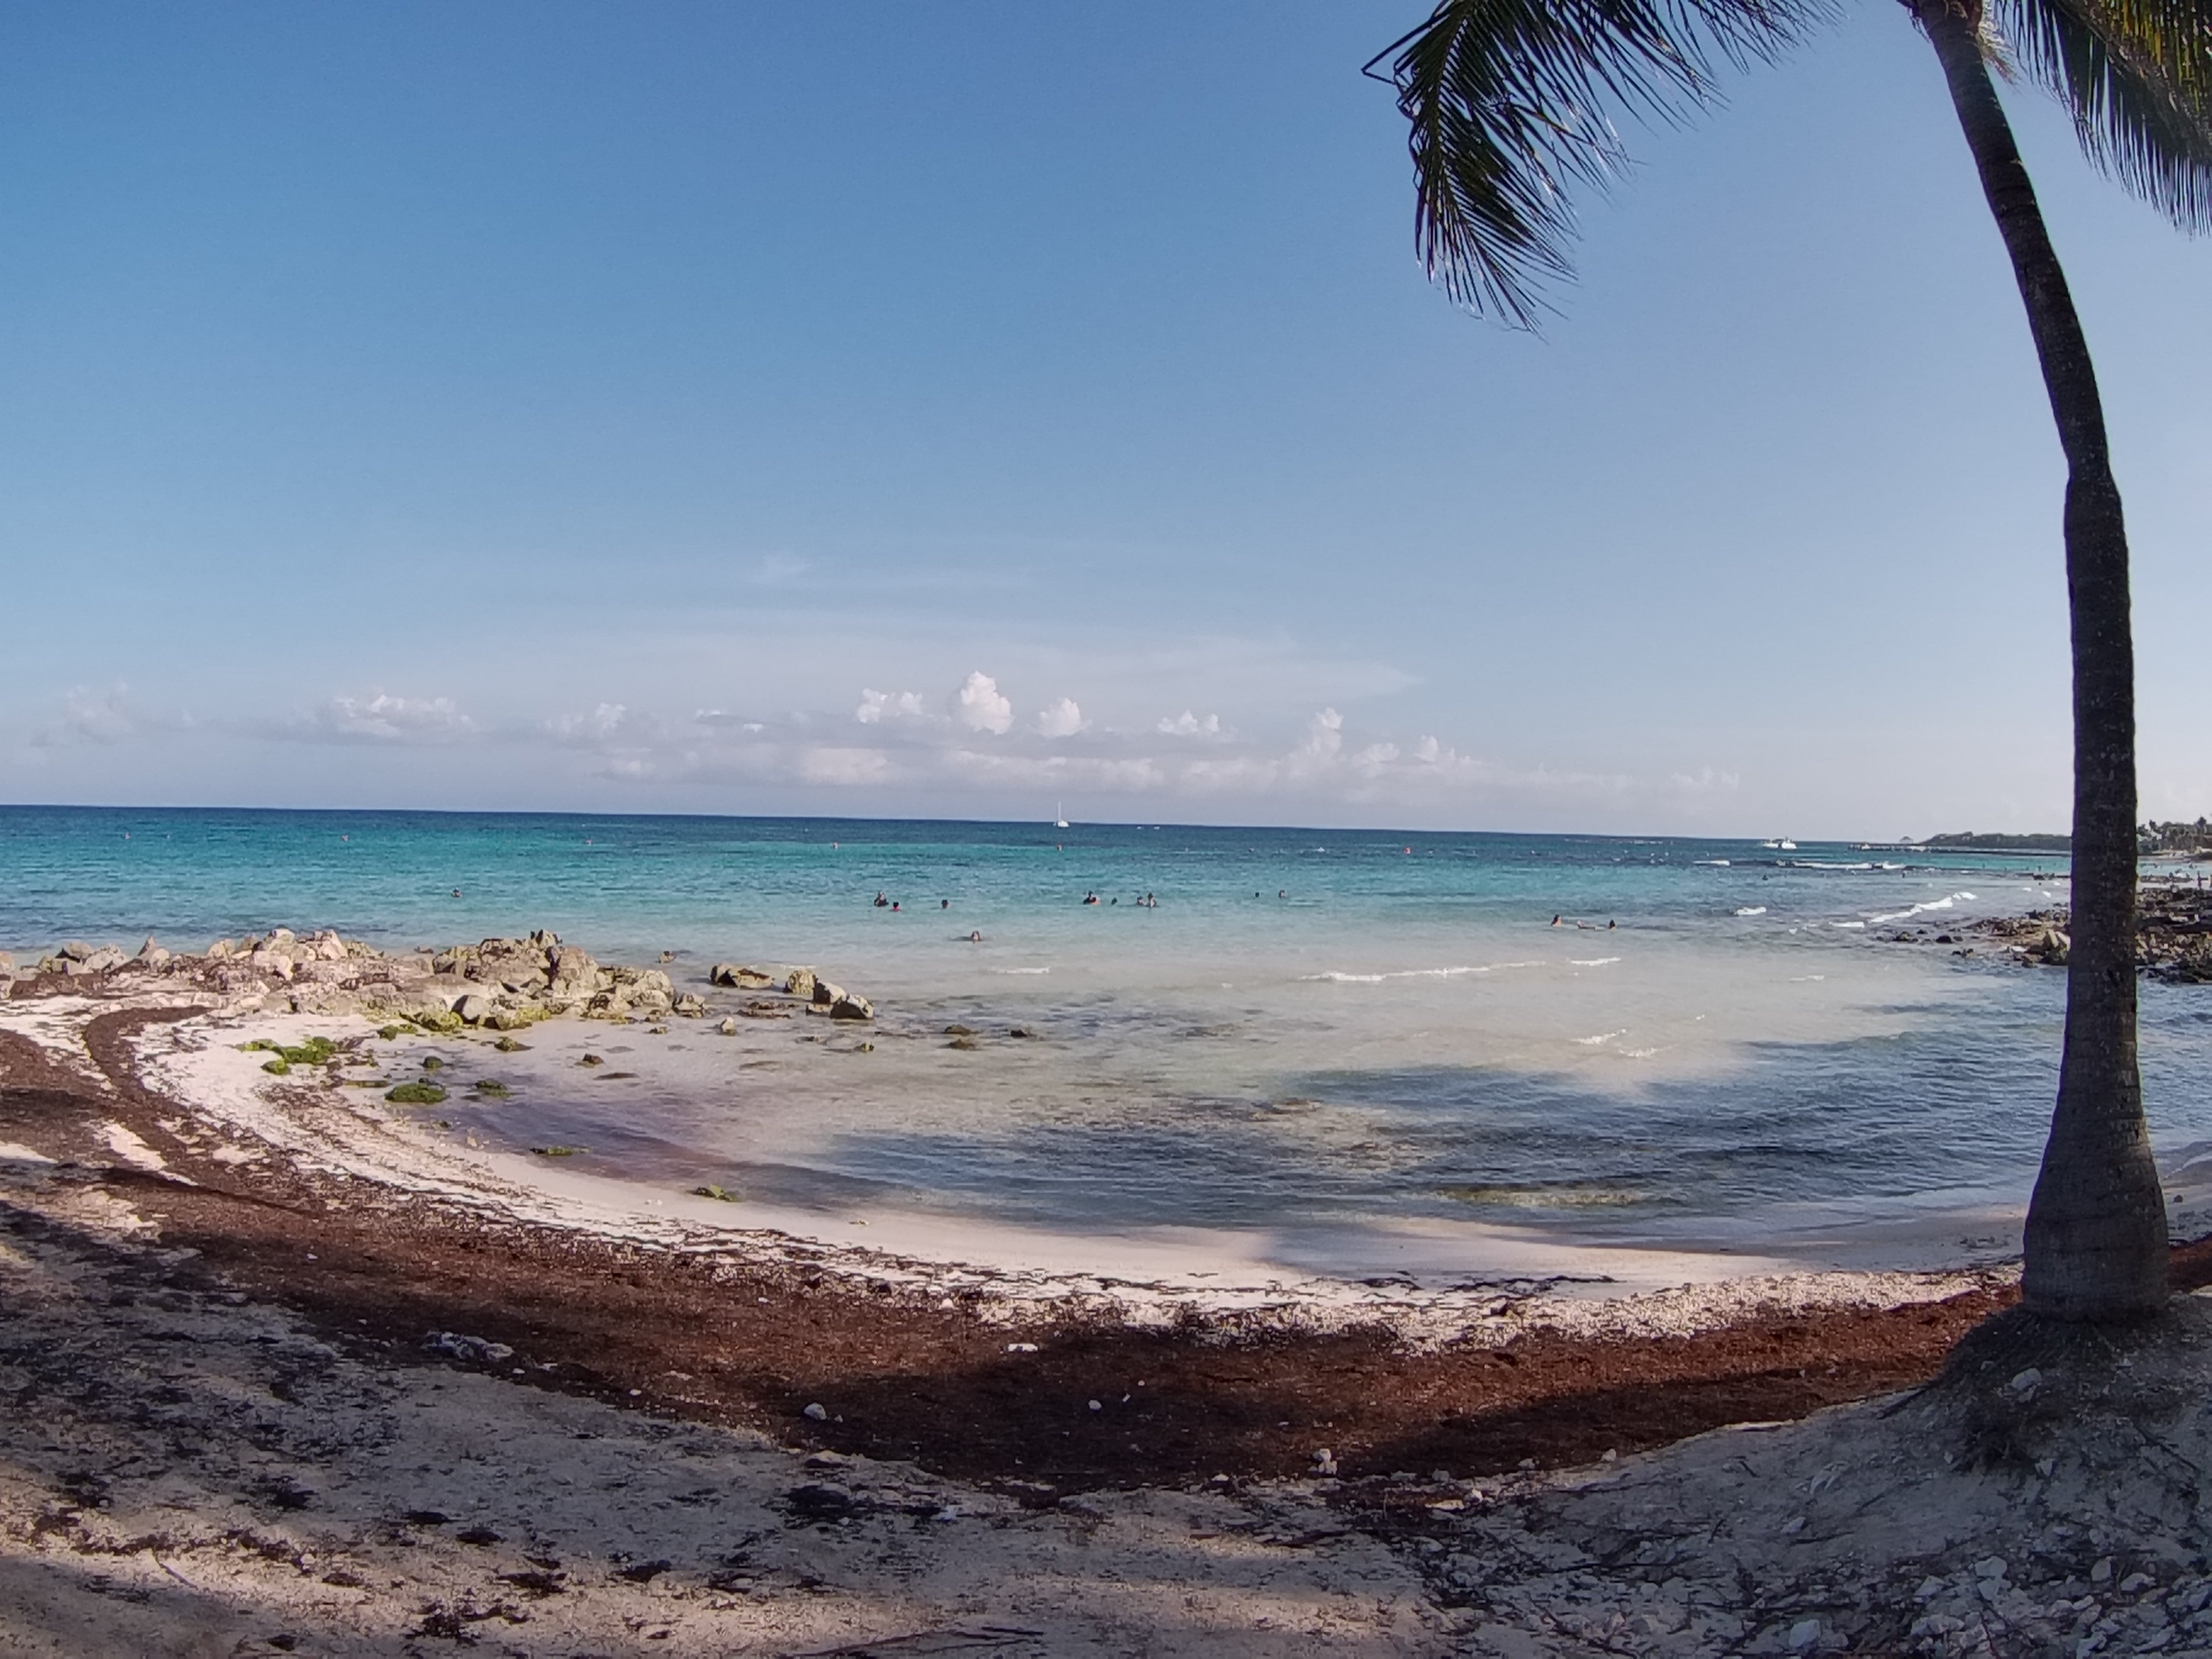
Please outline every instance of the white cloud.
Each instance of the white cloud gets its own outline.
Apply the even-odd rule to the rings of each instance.
[[[864,688],[855,717],[860,723],[872,725],[896,720],[921,718],[927,712],[923,699],[919,693],[909,691],[887,693]]]
[[[125,703],[126,686],[119,683],[106,696],[97,696],[81,688],[74,688],[65,694],[60,735],[67,741],[112,744],[137,734],[140,724]]]
[[[562,715],[550,723],[550,729],[557,736],[568,741],[598,744],[628,736],[643,735],[637,729],[641,722],[623,704],[601,702],[590,714]]]
[[[1036,731],[1044,737],[1055,738],[1073,736],[1085,729],[1088,723],[1083,717],[1079,706],[1074,700],[1064,696],[1056,700],[1040,712],[1036,720]]]
[[[336,695],[317,710],[311,723],[324,734],[343,739],[379,742],[432,742],[449,740],[467,735],[476,727],[450,697],[410,698],[379,692],[369,698]]]
[[[1180,737],[1217,737],[1222,735],[1223,728],[1218,714],[1210,714],[1200,720],[1190,708],[1177,716],[1161,718],[1155,728],[1162,734]]]
[[[1307,731],[1297,752],[1300,757],[1323,763],[1333,762],[1340,753],[1343,744],[1343,716],[1333,708],[1326,708],[1316,714],[1309,722]]]
[[[1013,724],[1012,703],[1000,693],[994,678],[980,671],[971,672],[956,695],[955,711],[959,722],[972,731],[1004,734]]]
[[[1708,765],[1696,774],[1677,773],[1671,775],[1669,781],[1671,787],[1679,793],[1692,795],[1735,793],[1740,788],[1741,775],[1734,772],[1719,772]]]
[[[888,781],[890,773],[889,757],[881,750],[851,747],[818,746],[802,750],[798,763],[800,780],[809,783],[846,787]]]

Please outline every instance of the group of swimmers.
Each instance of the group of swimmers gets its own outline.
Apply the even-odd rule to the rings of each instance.
[[[1081,902],[1085,907],[1099,906],[1103,903],[1118,906],[1119,901],[1118,897],[1103,902],[1094,890],[1089,890]],[[1155,895],[1149,891],[1141,896],[1132,901],[1134,908],[1158,908],[1158,902]]]
[[[1582,921],[1578,920],[1570,923],[1559,914],[1555,914],[1549,925],[1553,927],[1571,926],[1583,931],[1607,931],[1616,930],[1618,926],[1617,920],[1611,920],[1601,928],[1595,923]]]

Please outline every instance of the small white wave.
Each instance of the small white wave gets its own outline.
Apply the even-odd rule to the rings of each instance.
[[[1642,1059],[1655,1057],[1662,1051],[1656,1048],[1644,1048],[1620,1051],[1624,1058]]]
[[[1868,924],[1861,920],[1851,921],[1842,921],[1832,924],[1835,927],[1843,930],[1856,930],[1863,929]]]
[[[1620,962],[1622,958],[1617,956],[1595,959],[1570,959],[1570,965],[1586,967],[1593,967],[1613,964]]]
[[[1725,859],[1712,859],[1692,861],[1696,866],[1726,868],[1731,867],[1731,860]]]
[[[1850,862],[1796,860],[1790,861],[1790,867],[1803,869],[1823,869],[1856,872],[1869,871],[1875,867],[1872,863],[1864,861]]]
[[[1626,1027],[1623,1029],[1573,1040],[1579,1046],[1600,1046],[1617,1037],[1626,1034]]]
[[[1484,974],[1501,969],[1541,965],[1532,962],[1510,962],[1492,964],[1469,965],[1357,974],[1331,970],[1299,976],[1303,981],[1371,984],[1393,980],[1422,977],[1447,978],[1469,975]]]
[[[994,974],[1014,975],[1048,975],[1052,970],[1049,966],[1025,968],[1001,968],[988,969]]]
[[[1733,913],[1736,917],[1749,917],[1767,915],[1767,907],[1762,906],[1739,907]]]
[[[1808,982],[1822,982],[1826,975],[1815,974],[1792,976],[1790,982],[1796,983]]]
[[[1876,925],[1905,919],[1924,913],[1949,909],[1959,901],[1972,902],[1977,896],[1970,892],[1960,891],[1939,900],[1917,903],[1902,911],[1870,916],[1867,921]]]

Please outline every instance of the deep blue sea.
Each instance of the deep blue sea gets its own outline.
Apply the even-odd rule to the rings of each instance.
[[[520,814],[0,808],[0,947],[33,956],[65,939],[190,948],[283,924],[410,947],[550,927],[606,960],[674,958],[679,978],[721,959],[812,965],[877,1000],[885,1038],[866,1057],[823,1058],[819,1048],[739,1072],[676,1032],[683,1084],[641,1097],[554,1091],[528,1105],[530,1131],[584,1141],[627,1173],[718,1180],[776,1201],[842,1203],[862,1193],[908,1206],[1054,1224],[1274,1226],[1406,1217],[1474,1218],[1615,1240],[1737,1236],[1807,1215],[1879,1220],[2023,1200],[2040,1147],[2055,1077],[2063,976],[1886,935],[2064,900],[2064,860],[1743,842],[1318,830]],[[2155,1140],[2175,1169],[2212,1135],[2212,992],[2145,985],[2143,1058]],[[994,1059],[951,1054],[919,1038],[951,1023],[1036,1029],[1044,1039]]]

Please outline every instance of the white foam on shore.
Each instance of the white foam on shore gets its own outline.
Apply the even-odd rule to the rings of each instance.
[[[1768,907],[1762,905],[1758,906],[1741,907],[1734,910],[1733,915],[1738,917],[1753,917],[1768,914]]]
[[[1620,957],[1614,956],[1594,959],[1571,959],[1570,965],[1588,968],[1614,964],[1624,959]]]

